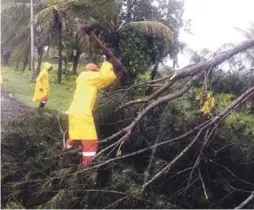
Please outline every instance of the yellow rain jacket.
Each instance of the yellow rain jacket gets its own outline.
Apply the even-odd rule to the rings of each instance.
[[[85,71],[81,73],[78,77],[76,81],[76,89],[74,95],[73,100],[68,111],[69,113],[69,138],[73,140],[97,140],[97,134],[92,113],[96,98],[97,90],[102,89],[107,87],[114,82],[117,78],[113,70],[113,67],[111,63],[107,61],[104,61],[99,71]]]
[[[215,100],[212,94],[212,92],[208,92],[207,96],[203,105],[201,109],[201,113],[203,113],[205,115],[211,115],[211,112],[215,105]],[[196,98],[197,100],[201,100],[201,95],[202,97],[203,92],[201,91]]]
[[[43,69],[40,73],[36,79],[36,83],[35,90],[33,98],[33,101],[39,101],[43,98],[45,97],[48,98],[49,94],[49,75],[48,70],[53,66],[50,63],[46,62],[43,65]]]

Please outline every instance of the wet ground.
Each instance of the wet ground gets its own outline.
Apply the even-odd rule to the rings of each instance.
[[[22,115],[29,110],[29,107],[28,107],[21,102],[20,102],[18,98],[13,95],[13,94],[2,89],[1,90],[1,133],[5,132],[4,131],[4,130],[8,124],[8,123],[12,118],[17,116]]]

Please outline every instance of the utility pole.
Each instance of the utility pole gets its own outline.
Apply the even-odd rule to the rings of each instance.
[[[30,66],[31,70],[30,81],[33,81],[34,79],[34,23],[33,8],[33,0],[30,0],[30,21],[31,37],[31,46],[30,61]]]

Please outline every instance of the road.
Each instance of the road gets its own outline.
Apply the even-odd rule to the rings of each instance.
[[[14,117],[21,115],[22,115],[27,111],[29,110],[29,107],[28,107],[21,102],[14,96],[10,93],[8,93],[4,90],[1,87],[1,134],[3,133],[10,120]]]

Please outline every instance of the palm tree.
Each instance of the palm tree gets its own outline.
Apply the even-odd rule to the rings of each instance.
[[[37,50],[38,55],[38,59],[37,74],[39,73],[41,66],[43,51],[44,46],[48,45],[54,41],[58,41],[58,48],[59,52],[58,54],[59,58],[58,69],[58,83],[62,82],[61,81],[62,69],[62,29],[64,24],[64,20],[61,12],[58,8],[59,5],[52,1],[49,1],[36,5],[35,9],[34,20],[34,24],[36,29],[36,33],[35,42]],[[8,40],[4,40],[5,45],[8,50],[15,49],[15,45],[22,43],[30,37],[29,32],[29,18],[28,13],[29,9],[27,4],[14,4],[9,7],[3,11],[6,15],[11,12],[16,14],[15,18],[12,19],[12,21],[8,20],[5,22],[4,27],[7,28],[9,24],[14,22],[18,19],[19,25],[15,25],[10,32],[11,36]],[[23,47],[27,49],[27,46]],[[25,49],[20,50],[21,51]]]
[[[150,21],[146,20],[138,21],[124,20],[121,16],[121,12],[123,8],[123,1],[107,0],[100,0],[96,1],[90,0],[83,1],[83,0],[70,1],[66,0],[60,1],[48,0],[36,6],[35,11],[35,26],[40,26],[43,30],[43,34],[47,34],[47,36],[41,36],[49,38],[47,41],[38,39],[40,44],[37,43],[39,49],[46,44],[57,42],[59,62],[58,69],[58,82],[61,83],[62,61],[62,51],[63,47],[62,40],[62,35],[66,20],[72,20],[69,22],[75,22],[77,17],[81,20],[79,23],[92,17],[94,19],[99,23],[95,32],[99,35],[107,45],[110,48],[114,51],[118,51],[119,46],[120,36],[124,36],[126,30],[132,29],[152,38],[156,38],[165,39],[169,46],[174,42],[172,30],[169,27],[162,23],[154,20]],[[76,52],[73,63],[73,72],[76,73],[77,64],[81,53],[84,52],[91,52],[93,47],[93,43],[89,43],[88,37],[81,33],[77,34],[74,28],[75,37],[74,35],[75,40],[73,43],[73,48]],[[29,19],[25,19],[24,23],[17,26],[19,32],[6,42],[9,47],[11,42],[13,47],[16,40],[19,43],[24,41],[24,37],[29,37],[28,28]],[[27,12],[24,12],[24,5],[13,5],[13,10],[19,11],[19,16],[23,18]],[[43,51],[37,49],[39,60],[42,60]],[[40,68],[40,62],[38,62],[37,73]],[[25,25],[26,30],[22,29]]]
[[[119,56],[125,56],[118,47],[122,44],[122,40],[129,36],[128,31],[133,30],[140,34],[139,39],[145,39],[151,43],[151,47],[155,46],[154,45],[153,40],[163,40],[164,44],[163,46],[166,51],[163,50],[159,53],[154,53],[152,47],[150,50],[150,55],[153,60],[151,64],[157,66],[170,51],[170,47],[174,44],[174,35],[172,30],[167,26],[160,21],[152,20],[132,20],[129,14],[127,20],[122,14],[123,9],[125,1],[105,0],[96,1],[96,3],[90,0],[84,1],[81,0],[77,1],[73,1],[66,5],[66,10],[73,16],[78,17],[81,19],[86,20],[92,17],[92,19],[98,23],[94,31],[103,41],[111,50]],[[86,38],[85,32],[80,29],[79,34],[80,39]],[[153,75],[156,75],[157,70],[153,72]],[[132,1],[133,5],[137,1]],[[128,8],[131,9],[132,5]]]

